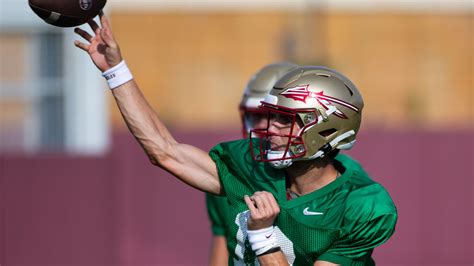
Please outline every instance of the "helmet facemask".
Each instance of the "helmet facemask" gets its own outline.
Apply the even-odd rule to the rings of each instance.
[[[315,110],[296,110],[288,108],[280,107],[270,104],[262,103],[261,109],[268,112],[267,128],[255,129],[250,131],[250,138],[258,138],[258,154],[255,154],[253,147],[253,141],[250,142],[252,152],[254,160],[261,162],[269,162],[274,168],[285,168],[291,165],[293,161],[306,155],[306,147],[302,135],[306,129],[316,124],[318,119]],[[271,127],[278,127],[280,132],[285,130],[285,133],[276,133]],[[273,143],[271,138],[276,139]],[[276,140],[280,140],[277,144]]]

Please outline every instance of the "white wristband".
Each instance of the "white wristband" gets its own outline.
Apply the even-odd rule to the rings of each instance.
[[[120,63],[113,67],[102,73],[102,75],[107,81],[110,89],[114,89],[123,84],[133,79],[133,77],[124,60],[123,59]]]
[[[274,231],[274,226],[269,227],[257,230],[247,230],[248,235],[248,239],[253,251],[254,251],[257,256],[269,250],[278,246],[278,242],[277,239],[276,234]]]

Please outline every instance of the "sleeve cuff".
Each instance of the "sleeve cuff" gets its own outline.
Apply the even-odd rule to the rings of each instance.
[[[211,230],[213,235],[216,236],[225,236],[225,230],[223,228],[219,227],[212,226]]]
[[[325,253],[323,254],[317,258],[317,260],[326,261],[342,265],[351,265],[352,261],[352,259],[329,253]]]

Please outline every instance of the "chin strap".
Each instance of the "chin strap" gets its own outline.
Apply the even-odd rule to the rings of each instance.
[[[268,160],[275,160],[273,161],[269,161],[269,163],[273,168],[280,169],[286,168],[290,166],[293,162],[293,160],[292,159],[276,160],[275,159],[285,158],[285,152],[283,151],[279,151],[267,150],[267,152],[266,156]],[[292,152],[288,151],[287,154]]]
[[[340,135],[330,142],[324,146],[328,145],[328,149],[319,150],[319,151],[312,156],[307,159],[309,160],[317,158],[322,157],[328,152],[326,150],[332,151],[334,149],[332,148],[346,149],[350,149],[353,145],[354,141],[350,143],[342,145],[338,147],[337,146],[341,141],[354,135],[355,135],[355,131],[354,130],[350,130]]]
[[[356,134],[354,130],[350,130],[340,135],[330,142],[323,146],[327,147],[327,148],[320,150],[312,156],[308,158],[302,160],[310,160],[322,157],[329,152],[333,150],[333,148],[345,149],[349,149],[354,145],[355,141],[345,144],[338,146],[339,142]],[[285,157],[285,151],[279,151],[267,150],[266,156],[268,160],[274,160],[268,162],[273,168],[280,169],[286,168],[292,165],[294,159],[286,159],[276,160]],[[292,156],[291,151],[287,151],[287,155]]]

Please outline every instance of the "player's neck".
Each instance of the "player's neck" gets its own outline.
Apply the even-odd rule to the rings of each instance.
[[[334,166],[332,159],[318,159],[310,161],[302,161],[296,162],[286,170],[290,182],[289,186],[290,190],[294,192],[299,195],[303,195],[308,194],[321,188],[325,186],[330,183],[336,179],[339,173]]]

